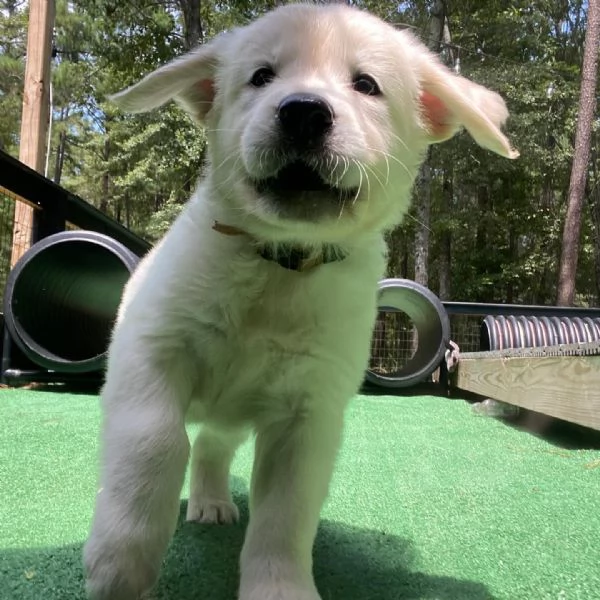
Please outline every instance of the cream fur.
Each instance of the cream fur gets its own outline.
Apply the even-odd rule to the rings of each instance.
[[[155,108],[175,96],[208,131],[209,157],[207,173],[190,202],[163,240],[144,259],[127,285],[110,348],[103,402],[102,467],[92,530],[84,551],[88,594],[95,600],[136,600],[154,584],[177,519],[180,492],[190,452],[184,424],[187,418],[204,424],[191,452],[192,481],[187,519],[205,522],[232,522],[238,515],[228,488],[229,466],[237,447],[249,434],[256,435],[256,452],[250,499],[251,517],[241,558],[240,600],[319,600],[312,576],[311,549],[340,441],[345,406],[359,388],[369,357],[371,331],[376,317],[377,283],[385,271],[384,231],[398,223],[408,209],[410,189],[427,145],[448,137],[463,125],[479,143],[507,157],[516,155],[499,129],[508,115],[503,101],[497,95],[450,73],[412,35],[397,31],[373,17],[342,5],[319,6],[293,5],[275,10],[252,24],[221,37],[156,72],[114,98],[124,109],[137,111]],[[336,113],[330,140],[334,153],[326,166],[330,182],[341,188],[359,188],[356,196],[333,213],[316,201],[312,217],[288,218],[247,181],[267,174],[277,159],[275,108],[285,95],[308,91],[326,98]],[[318,250],[325,243],[340,245],[347,258],[303,272],[290,271],[257,255],[256,244],[278,245],[289,241]],[[438,97],[447,111],[444,132],[434,132],[429,126],[419,97],[424,90]],[[383,96],[369,97],[352,90],[351,79],[356,70],[371,74],[382,87]],[[268,62],[278,75],[270,85],[256,90],[247,84],[254,70]],[[228,236],[211,229],[214,221],[245,231],[244,235]]]

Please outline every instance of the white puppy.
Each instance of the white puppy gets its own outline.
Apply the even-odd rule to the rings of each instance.
[[[506,157],[518,156],[499,129],[508,115],[501,97],[450,72],[415,38],[355,9],[340,5],[300,5],[281,7],[248,26],[226,34],[158,70],[115,98],[125,110],[150,110],[175,97],[208,132],[208,168],[198,190],[164,239],[146,256],[128,283],[110,348],[106,383],[101,396],[105,413],[101,478],[92,531],[84,550],[88,595],[97,600],[136,600],[154,584],[176,522],[189,449],[185,419],[204,424],[192,450],[188,519],[206,523],[232,521],[239,516],[228,489],[229,466],[237,446],[251,433],[256,434],[255,461],[250,494],[250,520],[241,557],[240,600],[318,600],[312,574],[311,551],[340,440],[345,406],[359,388],[368,361],[371,334],[376,316],[377,283],[385,272],[384,231],[397,224],[408,209],[411,185],[428,144],[447,139],[463,126],[480,145]]]

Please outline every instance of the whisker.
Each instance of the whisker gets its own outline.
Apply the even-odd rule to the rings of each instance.
[[[229,161],[234,154],[233,152],[229,154],[228,154],[218,166],[214,167],[213,168],[213,172],[215,172],[219,170],[228,160]],[[234,164],[238,162],[241,158],[242,157],[238,155]]]
[[[393,132],[389,132],[393,139],[395,139],[400,145],[404,147],[404,149],[408,150],[408,146],[405,141],[396,134]]]
[[[367,200],[369,200],[371,196],[371,187],[369,175],[365,165],[361,162],[359,162],[360,166],[363,170],[364,172],[367,185]]]
[[[342,159],[344,163],[344,169],[341,176],[340,175],[340,180],[344,178],[346,174],[350,167],[350,163],[349,159],[345,156],[343,156]]]
[[[208,133],[212,133],[231,132],[237,132],[238,130],[239,129],[231,128],[207,128],[204,130]]]
[[[337,220],[341,220],[344,211],[346,200],[346,199],[343,193],[341,191],[340,193],[341,207],[339,212]]]
[[[399,159],[393,155],[376,148],[367,147],[367,149],[378,154],[380,154],[386,159],[386,163],[390,159],[397,163],[406,171],[408,175],[412,177],[413,174],[404,162]],[[388,167],[389,170],[389,164]],[[389,179],[389,173],[388,176]]]
[[[265,156],[265,155],[268,150],[269,149],[262,149],[259,154],[259,169],[261,172],[261,174],[263,169],[262,166],[262,161]]]
[[[385,186],[381,180],[378,176],[375,170],[371,167],[367,165],[363,165],[365,169],[369,171],[376,179],[379,184],[382,188],[385,188]]]
[[[333,165],[331,170],[330,171],[330,177],[335,178],[335,183],[336,187],[339,187],[341,180],[340,178],[335,176],[335,174],[339,166],[340,158],[338,154],[335,158],[335,165]]]
[[[412,215],[408,212],[404,214],[406,215],[405,216],[411,219],[416,223],[427,230],[428,231],[433,234],[434,233],[432,229],[424,223]]]
[[[354,205],[358,199],[359,196],[361,192],[363,183],[363,171],[360,164],[357,160],[353,159],[353,161],[356,165],[358,169],[359,175],[359,183],[356,194],[355,195],[352,202],[352,205]]]
[[[240,162],[242,157],[238,157],[231,167],[231,171],[225,180],[219,182],[215,187],[215,191],[221,191],[224,187],[228,186],[231,180],[243,172],[243,168]]]

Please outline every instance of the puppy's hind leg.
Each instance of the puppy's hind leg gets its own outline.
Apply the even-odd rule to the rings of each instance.
[[[95,600],[138,600],[157,580],[162,559],[175,528],[179,512],[180,494],[189,452],[189,444],[184,424],[186,397],[185,375],[173,372],[178,369],[161,369],[131,350],[129,362],[122,360],[122,356],[114,357],[108,369],[107,380],[102,396],[105,413],[103,429],[101,477],[91,532],[84,549],[84,562],[87,579],[86,587],[89,597]]]
[[[238,429],[223,429],[208,425],[203,425],[194,443],[192,452],[190,494],[187,511],[187,520],[205,523],[231,523],[237,521],[239,517],[239,512],[237,507],[233,502],[229,487],[229,469],[237,448],[246,438],[249,432]]]

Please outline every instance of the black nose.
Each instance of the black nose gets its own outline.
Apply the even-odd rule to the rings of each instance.
[[[306,93],[297,93],[285,97],[278,106],[278,117],[282,132],[289,141],[300,146],[310,146],[320,143],[331,128],[334,120],[334,114],[331,105],[323,98],[317,95]]]

